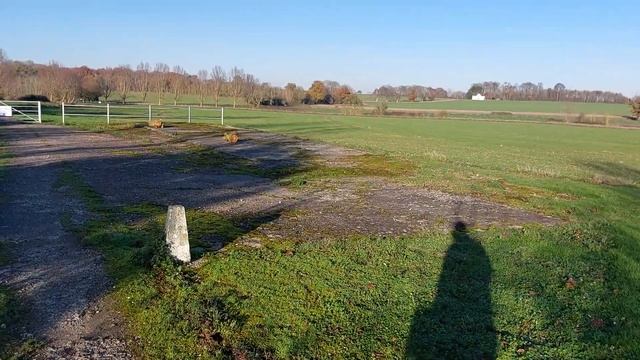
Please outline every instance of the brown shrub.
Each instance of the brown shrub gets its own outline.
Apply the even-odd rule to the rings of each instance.
[[[239,138],[239,137],[236,131],[232,131],[228,132],[225,132],[224,135],[224,140],[231,144],[234,144],[238,142]]]
[[[164,122],[162,122],[162,120],[157,119],[153,119],[148,121],[148,126],[152,128],[163,128],[164,126]]]
[[[449,114],[448,113],[446,110],[441,110],[436,113],[436,115],[437,117],[442,119],[447,118]]]

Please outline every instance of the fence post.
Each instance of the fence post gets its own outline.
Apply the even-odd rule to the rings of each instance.
[[[61,103],[62,117],[62,124],[64,127],[65,123],[65,106],[64,102]]]
[[[191,107],[189,104],[188,109],[188,122],[190,125],[191,121]]]
[[[38,122],[41,123],[42,123],[42,119],[41,106],[41,101],[38,101],[38,107],[37,105],[38,115]]]
[[[106,108],[107,125],[111,124],[110,123],[110,108],[109,103],[107,103]]]
[[[148,118],[149,116],[148,120],[151,121],[152,119],[152,113],[151,104],[149,104],[148,107]]]
[[[224,126],[224,109],[225,108],[221,107],[221,125]]]

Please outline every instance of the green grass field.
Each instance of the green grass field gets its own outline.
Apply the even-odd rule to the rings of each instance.
[[[625,104],[612,104],[546,101],[482,101],[438,99],[430,102],[410,102],[403,98],[400,102],[388,101],[389,109],[419,109],[442,110],[469,110],[503,112],[519,112],[564,113],[576,114],[580,113],[625,116],[630,115],[630,107]],[[176,104],[200,105],[199,95],[190,94],[180,94]],[[131,92],[127,99],[127,103],[142,103],[142,94],[137,92]],[[375,96],[367,94],[360,95],[367,106],[375,106]],[[144,103],[158,104],[159,95],[150,91]],[[224,96],[219,99],[219,106],[230,107],[233,102],[233,98]],[[172,105],[174,101],[172,94],[165,94],[160,102],[165,105]],[[211,106],[215,103],[212,96],[207,96],[204,101],[204,105]],[[236,101],[238,106],[246,107],[247,104],[244,99],[240,98]],[[110,97],[110,101],[121,101],[117,92]]]
[[[455,110],[468,110],[505,112],[531,112],[554,113],[568,113],[603,114],[623,116],[630,115],[630,109],[628,105],[620,104],[583,103],[571,102],[535,101],[483,101],[461,100],[438,100],[430,102],[410,102],[406,101],[398,102],[388,102],[389,108],[394,109],[398,108],[411,109]],[[375,106],[375,101],[368,101],[364,104],[371,106]]]
[[[81,231],[86,242],[102,249],[118,286],[115,295],[120,300],[134,334],[141,337],[145,357],[231,356],[238,353],[279,358],[430,358],[434,349],[448,349],[449,357],[548,358],[636,358],[640,356],[640,182],[640,131],[525,123],[324,115],[242,110],[234,110],[224,116],[228,125],[271,131],[366,150],[381,156],[379,172],[397,162],[411,164],[396,179],[413,185],[474,196],[559,217],[567,223],[553,228],[492,229],[464,234],[427,233],[397,238],[348,238],[322,243],[296,243],[285,239],[268,243],[260,250],[229,246],[225,252],[205,256],[205,263],[195,271],[161,261],[149,266],[148,259],[162,233],[163,209],[149,205],[110,209],[74,175],[65,178],[100,216]],[[240,230],[223,217],[191,209],[188,216],[194,242],[213,230],[233,240]],[[477,353],[465,353],[458,344],[478,340]],[[294,178],[336,176],[332,171],[293,175]],[[479,240],[474,245],[457,245],[456,240],[469,236]],[[104,130],[88,120],[83,127]],[[214,166],[225,166],[225,161],[216,161]]]
[[[393,116],[399,119],[406,118],[420,118],[446,120],[482,120],[506,122],[538,122],[559,123],[568,121],[572,123],[579,122],[583,124],[616,127],[640,127],[640,121],[620,117],[586,116],[580,120],[574,115],[568,117],[560,116],[528,115],[521,115],[506,113],[444,113],[425,113],[419,114],[395,113],[391,111],[389,117]],[[295,114],[302,117],[318,115],[333,116],[338,122],[345,118],[348,113],[350,118],[356,114],[368,114],[367,111],[349,108],[345,109],[330,105],[316,106],[301,105],[294,107],[265,107],[258,109],[234,109],[230,107],[225,107],[226,118],[232,117],[236,114],[245,114],[249,111],[259,114],[273,114],[265,117],[269,119],[277,117],[281,114],[286,117]],[[101,123],[106,126],[106,104],[83,104],[85,105],[66,106],[65,124],[90,128]],[[140,104],[121,105],[116,103],[110,106],[110,124],[136,123],[145,123],[148,119],[148,105]],[[152,118],[161,120],[165,122],[188,122],[189,112],[187,105],[153,105],[151,105]],[[191,105],[191,123],[216,124],[220,123],[221,110],[208,106]],[[43,121],[61,124],[61,109],[59,105],[48,104],[43,107]]]

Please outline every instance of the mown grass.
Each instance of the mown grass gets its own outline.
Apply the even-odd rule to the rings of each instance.
[[[217,214],[190,210],[189,223],[195,244],[213,233],[222,234],[229,244],[222,252],[206,254],[197,268],[181,267],[165,259],[161,249],[163,209],[153,207],[110,209],[76,175],[68,178],[98,216],[80,231],[86,242],[104,250],[112,274],[118,280],[117,295],[128,316],[133,332],[141,338],[141,354],[148,358],[192,358],[198,355],[220,357],[238,356],[288,358],[438,358],[443,357],[502,358],[635,358],[639,356],[640,282],[640,133],[635,131],[542,125],[330,116],[239,111],[229,114],[232,125],[258,128],[368,150],[376,156],[367,173],[366,163],[356,166],[352,174],[383,172],[382,159],[402,165],[387,170],[397,181],[479,197],[555,215],[569,222],[553,228],[491,229],[480,232],[427,233],[398,238],[348,238],[318,243],[295,243],[287,240],[265,241],[263,248],[254,249],[231,243],[245,231]],[[304,176],[334,178],[334,170],[313,169],[290,175],[291,182],[304,187]],[[196,159],[192,165],[212,166]]]

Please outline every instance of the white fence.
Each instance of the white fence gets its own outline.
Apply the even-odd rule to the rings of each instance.
[[[166,122],[209,123],[219,121],[224,126],[224,108],[217,108],[190,106],[166,105],[127,105],[99,104],[69,104],[61,103],[62,123],[64,125],[68,118],[80,118],[86,121],[90,121],[90,119],[98,119],[108,124],[116,122],[142,122],[152,120],[160,120]]]
[[[20,120],[33,121],[38,123],[42,123],[42,107],[40,101],[28,101],[6,100],[0,100],[0,116],[9,117]]]

